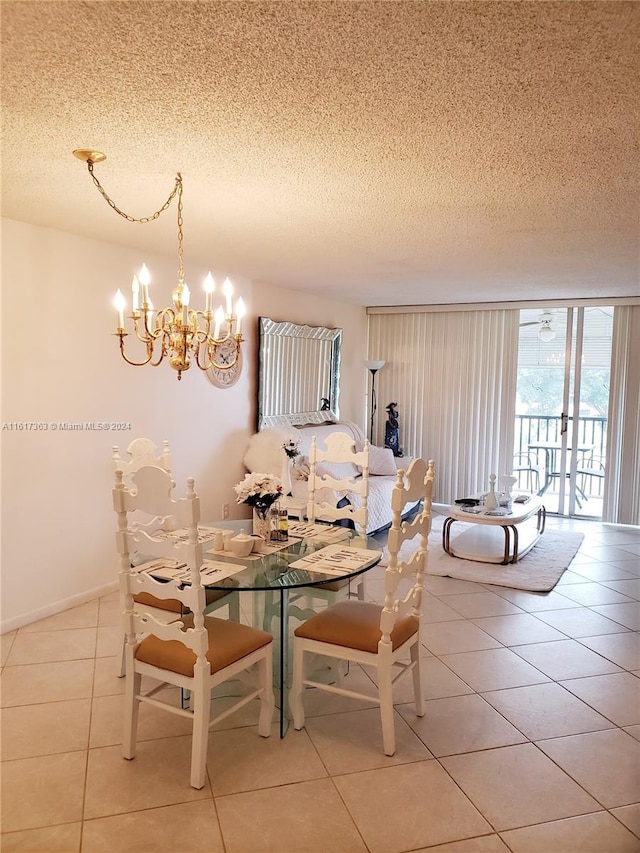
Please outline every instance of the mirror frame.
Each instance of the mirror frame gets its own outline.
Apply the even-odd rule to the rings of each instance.
[[[339,382],[342,336],[342,329],[335,329],[294,324],[290,322],[277,322],[267,317],[259,317],[257,431],[268,428],[320,423],[337,421],[339,417]],[[274,376],[283,376],[288,369],[291,373],[291,366],[271,363],[268,344],[275,337],[286,337],[302,341],[309,340],[325,341],[328,346],[329,368],[329,389],[317,388],[318,409],[309,411],[295,412],[282,412],[266,415],[268,389]],[[324,408],[320,407],[320,400],[328,400]],[[303,366],[299,363],[293,365],[294,368]],[[328,398],[322,395],[328,390]],[[297,377],[292,373],[293,381]]]

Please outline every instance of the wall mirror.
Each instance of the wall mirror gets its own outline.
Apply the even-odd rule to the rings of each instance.
[[[336,421],[339,416],[339,377],[342,330],[298,325],[288,322],[277,322],[261,316],[259,324],[258,419],[258,430],[282,426]]]

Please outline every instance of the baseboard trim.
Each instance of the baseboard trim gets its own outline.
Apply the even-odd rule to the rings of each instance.
[[[83,604],[96,598],[118,590],[118,580],[109,583],[45,606],[36,610],[0,622],[0,634],[4,634],[71,608]]]

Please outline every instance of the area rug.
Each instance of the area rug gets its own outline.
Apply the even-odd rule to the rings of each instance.
[[[582,533],[546,530],[533,549],[515,564],[504,565],[465,560],[447,555],[442,548],[441,540],[442,518],[434,518],[432,534],[429,538],[429,555],[427,576],[444,576],[467,581],[545,593],[554,587],[575,556],[584,538]],[[407,559],[415,549],[417,540],[405,543],[400,553],[400,559]],[[386,563],[387,549],[382,562]]]

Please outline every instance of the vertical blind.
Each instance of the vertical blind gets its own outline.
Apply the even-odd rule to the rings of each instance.
[[[262,378],[265,384],[262,390],[263,410],[264,417],[276,416],[286,413],[290,414],[316,412],[321,409],[321,397],[325,396],[328,400],[332,395],[332,342],[328,341],[283,334],[272,334],[265,349],[264,362],[273,365],[290,365],[289,370],[265,369]]]
[[[603,520],[607,522],[640,525],[640,306],[616,306],[614,313],[608,422],[607,452]]]
[[[519,316],[518,310],[505,310],[372,314],[369,318],[369,358],[386,360],[385,366],[378,374],[378,416],[374,428],[374,444],[384,444],[384,410],[390,401],[398,404],[401,443],[404,455],[435,459],[438,473],[436,501],[449,504],[458,497],[489,489],[489,474],[507,474],[512,470]]]

